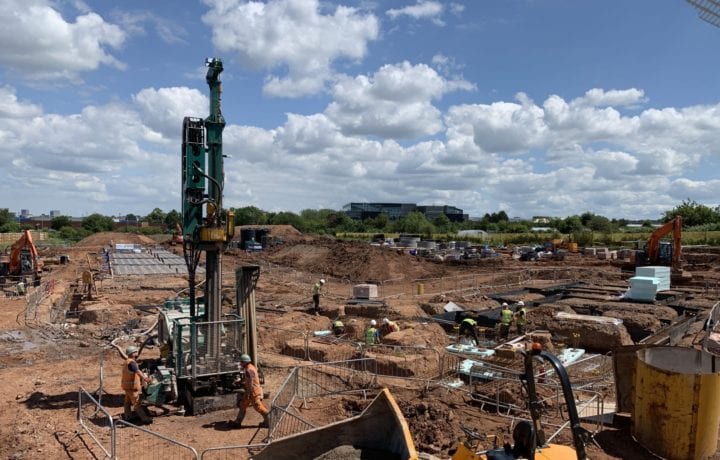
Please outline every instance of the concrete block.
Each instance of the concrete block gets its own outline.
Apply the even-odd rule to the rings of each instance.
[[[359,299],[366,299],[377,298],[378,294],[377,285],[371,284],[359,284],[354,286],[353,287],[353,297]]]

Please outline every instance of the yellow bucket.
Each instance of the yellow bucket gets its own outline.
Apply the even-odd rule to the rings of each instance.
[[[421,284],[421,283],[417,285],[417,295],[423,295],[424,293],[424,284]]]
[[[716,451],[720,418],[720,365],[720,358],[704,351],[689,348],[671,347],[659,347],[640,350],[636,353],[638,358],[635,376],[634,395],[633,434],[639,442],[656,455],[672,460],[703,459],[711,457]]]

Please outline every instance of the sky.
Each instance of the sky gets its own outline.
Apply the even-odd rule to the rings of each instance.
[[[655,219],[688,199],[714,208],[720,202],[720,29],[698,18],[697,11],[684,0],[484,0],[460,1],[284,0],[252,1],[228,0],[176,1],[0,0],[0,207],[39,215],[55,209],[69,216],[147,214],[155,208],[181,210],[180,171],[181,129],[184,116],[207,118],[209,102],[204,63],[209,56],[222,59],[225,172],[225,207],[253,206],[271,212],[342,208],[348,202],[392,202],[457,206],[473,217],[504,210],[510,217],[567,216],[589,212],[612,218]]]

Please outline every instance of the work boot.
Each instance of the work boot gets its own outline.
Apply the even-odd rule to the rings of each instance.
[[[148,425],[152,423],[152,419],[148,414],[144,406],[138,406],[136,410],[136,412],[140,420],[142,425]]]
[[[237,415],[236,419],[228,422],[229,426],[233,428],[241,428],[243,420],[244,420],[246,411],[240,410]]]
[[[268,414],[264,414],[266,415],[263,415],[263,420],[259,425],[259,427],[264,428],[268,428],[269,426]]]

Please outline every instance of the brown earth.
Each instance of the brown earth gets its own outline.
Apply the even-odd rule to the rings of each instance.
[[[439,312],[449,300],[476,311],[500,306],[490,295],[503,291],[509,301],[541,302],[544,296],[540,288],[571,280],[585,280],[601,293],[599,286],[612,294],[586,294],[581,298],[557,300],[529,310],[530,327],[550,330],[553,339],[564,338],[570,345],[579,329],[572,321],[552,319],[552,311],[586,312],[591,304],[597,313],[622,319],[627,327],[590,326],[581,331],[578,346],[607,351],[611,345],[629,343],[673,319],[674,310],[665,306],[603,300],[626,287],[625,277],[612,263],[572,253],[563,261],[518,262],[505,254],[497,258],[447,264],[433,262],[396,250],[302,235],[290,227],[272,228],[271,234],[284,237],[284,243],[259,254],[233,250],[224,255],[223,293],[234,298],[234,268],[244,264],[260,264],[261,273],[256,292],[258,312],[261,367],[265,376],[264,389],[272,395],[283,383],[291,367],[309,362],[354,358],[368,320],[367,314],[353,317],[343,314],[355,283],[378,282],[385,305],[377,307],[376,320],[385,317],[398,321],[402,331],[385,336],[382,346],[371,352],[380,366],[406,377],[408,372],[431,375],[439,365],[436,358],[452,339],[438,324],[417,318]],[[69,265],[49,265],[44,280],[54,280],[54,289],[31,318],[25,319],[26,299],[0,295],[0,405],[0,459],[65,458],[81,459],[101,457],[91,439],[81,431],[76,418],[79,386],[93,393],[104,379],[102,402],[114,418],[122,413],[122,396],[118,385],[122,360],[109,342],[116,337],[121,348],[132,342],[123,337],[123,328],[147,329],[154,321],[153,307],[187,287],[185,277],[117,277],[103,280],[99,287],[99,299],[78,301],[82,319],[49,326],[50,304],[77,287],[82,271],[100,266],[99,250],[112,243],[156,244],[145,236],[122,233],[95,234],[71,248],[43,252],[48,258],[71,254]],[[463,435],[461,426],[485,434],[510,435],[510,420],[476,404],[466,393],[411,380],[385,379],[405,415],[418,449],[445,459]],[[230,431],[226,421],[235,415],[231,409],[193,418],[162,414],[159,408],[151,409],[156,416],[151,428],[200,449],[214,446],[261,442],[265,432],[255,428],[261,417],[250,410],[243,429]],[[605,427],[596,437],[600,447],[588,447],[592,459],[652,458],[630,435],[628,423]],[[683,305],[704,312],[717,300],[720,260],[698,255],[695,274],[699,284],[684,288]],[[369,400],[354,394],[309,400],[298,410],[317,426],[360,413]],[[321,302],[322,316],[309,315],[311,285],[322,276],[328,280]],[[346,336],[336,341],[313,336],[313,331],[327,329],[338,314],[347,326]],[[686,346],[696,345],[702,340],[701,314],[683,339]],[[516,386],[503,389],[503,399],[521,404],[525,398]],[[146,458],[171,458],[172,451],[146,452]],[[412,346],[429,346],[439,352],[412,353]],[[526,283],[533,278],[532,290],[518,291],[518,281]],[[143,352],[145,358],[160,356],[154,347]],[[417,295],[418,280],[424,280],[425,294]],[[559,440],[571,445],[570,433],[562,433]],[[247,458],[247,451],[232,454],[236,458]],[[462,284],[467,277],[475,279],[469,287]],[[306,336],[311,356],[304,356]]]

